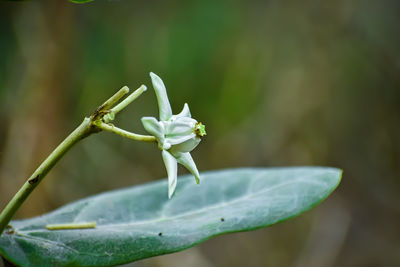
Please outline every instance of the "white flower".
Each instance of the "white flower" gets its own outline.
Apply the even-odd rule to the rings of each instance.
[[[153,117],[143,117],[141,120],[146,131],[156,137],[160,150],[162,150],[162,157],[168,173],[168,197],[171,198],[176,187],[177,181],[177,163],[179,163],[189,170],[194,176],[198,184],[200,180],[200,175],[190,153],[199,143],[202,136],[206,135],[205,126],[191,117],[190,111],[188,106],[185,102],[182,112],[176,115],[173,115],[164,84],[160,77],[153,73],[150,74],[158,103],[160,121]]]

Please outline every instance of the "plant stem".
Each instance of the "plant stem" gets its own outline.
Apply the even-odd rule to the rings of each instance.
[[[115,125],[108,124],[100,121],[96,121],[96,126],[102,130],[108,131],[119,135],[133,140],[147,142],[156,142],[156,138],[153,136],[147,135],[143,135],[132,133],[114,126]]]
[[[147,88],[145,85],[141,85],[141,86],[127,97],[114,107],[110,110],[115,114],[116,114],[122,110],[128,105],[136,99],[144,92],[148,89]]]
[[[109,111],[110,112],[103,117],[103,121],[107,123],[113,120],[114,120],[115,115],[125,108],[128,105],[136,99],[144,92],[148,89],[147,88],[145,85],[141,85],[138,89],[133,92]],[[121,90],[125,88],[126,86],[121,89]]]
[[[106,110],[108,109],[117,102],[125,95],[129,92],[129,88],[126,86],[124,86],[111,97],[102,105],[98,108],[101,109]]]
[[[81,124],[49,155],[28,179],[14,196],[1,213],[0,216],[0,236],[10,221],[12,217],[30,194],[54,166],[71,147],[79,141],[93,133],[103,130],[107,130],[122,136],[135,140],[149,142],[154,142],[156,141],[155,137],[131,133],[108,124],[104,123],[103,120],[107,122],[113,119],[113,116],[124,108],[139,96],[147,89],[143,84],[142,86],[126,98],[111,110],[109,109],[130,91],[127,85],[123,87],[99,107],[96,110],[89,118],[85,118]],[[112,117],[109,116],[110,113]]]
[[[34,172],[28,179],[14,196],[1,213],[0,216],[0,236],[8,224],[12,217],[29,195],[44,178],[47,174],[68,150],[75,144],[82,139],[97,131],[93,126],[91,121],[89,118],[85,118],[83,122],[50,154]]]

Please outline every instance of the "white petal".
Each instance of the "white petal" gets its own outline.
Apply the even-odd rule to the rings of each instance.
[[[168,175],[168,197],[171,198],[175,190],[177,183],[177,160],[168,152],[164,150],[163,149],[162,154],[163,159]]]
[[[162,122],[164,126],[165,130],[165,134],[166,136],[185,135],[190,134],[194,132],[197,121],[191,118],[187,117],[180,117],[175,120],[171,120],[166,122]]]
[[[185,103],[183,108],[181,112],[178,114],[171,116],[174,118],[184,117],[188,117],[191,118],[191,115],[188,104],[186,103]]]
[[[165,121],[170,119],[172,115],[172,112],[170,104],[168,98],[165,86],[163,82],[160,77],[155,74],[151,72],[150,73],[150,77],[151,75],[152,82],[156,95],[158,103],[159,109],[159,113],[160,119],[161,121]]]
[[[176,160],[193,174],[196,180],[196,183],[199,184],[200,182],[200,176],[196,166],[189,152],[185,153],[180,153],[173,156],[177,156],[176,159]]]
[[[142,117],[141,120],[144,127],[146,131],[157,138],[159,142],[163,142],[164,138],[164,129],[163,125],[159,122],[153,117]]]
[[[174,146],[177,145],[184,143],[191,139],[196,138],[196,134],[194,133],[188,135],[184,135],[170,136],[165,138],[166,141],[164,141]],[[193,148],[186,146],[188,145],[187,143],[184,147],[187,149],[189,149],[191,151],[194,147]],[[180,151],[183,152],[189,152],[187,151]],[[197,144],[196,145],[197,147]]]
[[[200,143],[201,139],[195,136],[195,134],[193,134],[193,137],[189,139],[184,142],[174,145],[173,145],[169,151],[172,153],[181,153],[190,152]],[[169,138],[168,142],[172,142],[171,138],[170,140]]]

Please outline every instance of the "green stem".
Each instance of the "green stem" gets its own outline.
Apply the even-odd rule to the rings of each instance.
[[[89,118],[85,118],[83,122],[50,154],[34,172],[28,179],[14,196],[1,213],[0,216],[0,236],[15,213],[30,194],[36,187],[45,177],[48,173],[54,166],[71,147],[79,141],[84,138],[97,131],[93,126],[91,121]]]
[[[28,179],[14,196],[1,213],[0,216],[0,236],[10,221],[12,217],[30,194],[54,166],[71,147],[79,141],[93,133],[103,130],[107,130],[131,139],[148,142],[156,142],[156,137],[134,134],[102,122],[104,120],[107,122],[114,118],[108,117],[109,113],[113,116],[124,108],[146,90],[146,88],[143,84],[140,88],[126,98],[110,111],[109,109],[130,91],[126,85],[122,88],[98,108],[96,110],[89,118],[85,118],[83,122],[49,155]]]
[[[108,109],[117,102],[125,95],[129,92],[129,88],[126,86],[124,86],[111,97],[102,105],[98,108],[101,109],[106,110]]]
[[[147,142],[156,142],[156,138],[153,136],[147,135],[143,135],[132,133],[114,126],[115,125],[108,124],[100,121],[96,121],[95,125],[102,130],[108,131],[119,135],[133,140]]]
[[[127,106],[136,99],[144,92],[148,89],[147,88],[145,85],[141,85],[140,87],[128,96],[114,107],[103,117],[103,121],[107,123],[113,120],[114,120],[115,115],[125,108]],[[126,85],[124,88],[126,87],[127,89]],[[122,87],[121,91],[123,89]]]
[[[145,85],[141,85],[141,86],[127,97],[114,107],[110,110],[115,114],[116,114],[122,110],[128,105],[136,99],[144,92],[148,89],[147,88]]]

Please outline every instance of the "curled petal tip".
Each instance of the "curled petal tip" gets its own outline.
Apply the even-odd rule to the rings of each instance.
[[[195,178],[197,184],[201,183],[200,182],[200,175],[194,162],[189,152],[186,153],[178,153],[174,155],[178,163],[184,166]]]
[[[168,198],[171,199],[174,193],[175,189],[169,189],[168,192]]]
[[[177,118],[178,117],[187,117],[191,118],[191,115],[189,107],[187,103],[185,103],[182,110],[179,114],[173,116]]]
[[[156,78],[160,79],[160,77],[154,73],[152,72],[150,72],[150,77],[153,79],[158,79]]]

